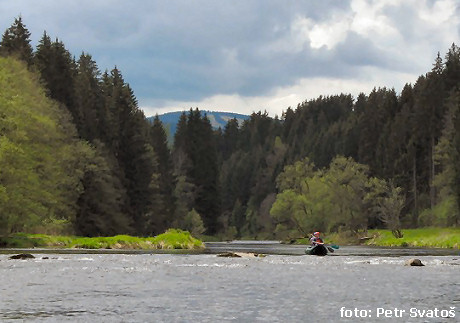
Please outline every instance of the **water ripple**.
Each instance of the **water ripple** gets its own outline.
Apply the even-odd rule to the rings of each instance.
[[[0,256],[0,320],[106,322],[216,322],[227,321],[250,322],[264,321],[275,322],[304,322],[309,320],[331,322],[341,322],[340,309],[344,307],[350,309],[398,308],[408,310],[412,307],[424,309],[459,307],[460,284],[459,277],[459,258],[450,256],[418,256],[426,267],[405,267],[404,262],[412,256],[391,257],[363,256],[324,257],[271,255],[264,258],[220,258],[215,255],[121,254],[68,255],[46,260],[39,259],[22,261],[4,261],[7,256]]]

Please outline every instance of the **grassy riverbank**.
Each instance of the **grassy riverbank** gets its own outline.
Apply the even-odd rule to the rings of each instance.
[[[95,237],[57,236],[38,234],[31,234],[19,233],[6,237],[0,237],[0,247],[7,248],[31,248],[35,247],[50,248],[73,248],[96,249],[200,249],[204,248],[203,242],[191,236],[189,232],[175,229],[171,229],[166,232],[157,236],[144,238],[125,235],[119,235],[111,237]]]
[[[385,246],[410,247],[448,248],[460,249],[460,228],[421,228],[417,229],[403,229],[403,238],[395,238],[389,230],[368,230],[368,237],[373,237],[365,242],[366,245]]]
[[[335,233],[331,233],[323,235],[324,240],[329,244],[346,245],[355,245],[362,244],[372,246],[405,247],[447,248],[460,249],[460,228],[419,228],[417,229],[403,229],[403,238],[395,238],[390,230],[368,230],[367,234],[362,233],[361,238],[350,232]],[[309,244],[309,238],[295,240],[295,244]]]

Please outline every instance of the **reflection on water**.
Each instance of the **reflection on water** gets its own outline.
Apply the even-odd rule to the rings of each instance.
[[[283,255],[270,255],[264,258],[220,258],[213,254],[196,255],[142,254],[63,254],[49,255],[33,253],[37,258],[30,260],[9,260],[6,254],[0,254],[0,321],[75,322],[219,322],[223,321],[252,322],[311,322],[315,321],[336,322],[342,321],[409,322],[455,322],[460,316],[460,258],[459,254],[447,255],[416,256],[424,263],[425,267],[406,267],[403,263],[414,255],[406,254],[397,256],[361,255],[342,247],[331,257]],[[410,317],[412,308],[422,311],[447,310],[455,306],[455,318],[432,318]],[[407,312],[401,317],[376,317],[379,309],[392,310],[396,308]],[[364,318],[342,317],[356,309],[358,315],[367,313],[374,316]],[[294,246],[294,251],[304,251]]]

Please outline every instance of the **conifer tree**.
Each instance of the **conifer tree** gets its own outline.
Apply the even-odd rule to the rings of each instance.
[[[218,231],[218,224],[217,219],[220,214],[220,204],[218,184],[218,168],[217,147],[213,131],[209,120],[206,116],[202,116],[198,109],[190,109],[189,114],[182,114],[177,126],[177,129],[174,140],[174,150],[173,154],[176,176],[182,178],[181,183],[190,183],[196,188],[194,196],[195,199],[193,207],[201,216],[208,233],[213,234]]]
[[[30,33],[22,21],[22,17],[20,15],[14,22],[11,27],[6,30],[3,35],[0,44],[0,55],[6,56],[10,56],[12,55],[25,62],[26,62],[28,66],[31,66],[33,62],[33,50],[30,44]]]
[[[74,225],[77,234],[85,236],[110,236],[118,234],[127,234],[132,233],[132,221],[129,217],[125,209],[126,203],[126,191],[119,179],[116,175],[113,164],[116,163],[105,148],[103,144],[97,140],[95,140],[94,146],[85,164],[85,172],[82,183],[84,189],[77,202],[78,207]]]
[[[101,137],[99,130],[107,125],[103,122],[107,118],[104,114],[102,91],[100,85],[100,72],[95,62],[89,54],[82,53],[77,63],[77,67],[74,84],[75,110],[75,114],[79,116],[75,121],[78,130],[81,137],[91,142]]]
[[[164,210],[160,211],[165,215],[165,221],[164,225],[167,227],[171,225],[173,218],[174,204],[173,195],[174,184],[173,169],[171,154],[168,144],[168,140],[166,132],[162,123],[157,114],[153,121],[153,123],[150,129],[150,142],[158,162],[158,179],[161,198],[163,202]]]
[[[201,116],[201,112],[197,109],[190,111],[187,124],[187,136],[188,140],[186,148],[186,151],[192,163],[193,167],[189,172],[190,177],[198,189],[195,199],[195,209],[200,214],[209,233],[212,234],[216,233],[218,229],[217,218],[220,212],[218,189],[218,175],[216,146],[211,125],[207,116]]]
[[[40,72],[41,78],[47,88],[49,88],[48,81],[51,81],[52,77],[52,71],[55,69],[51,67],[53,63],[52,61],[53,57],[52,50],[52,43],[51,39],[45,30],[40,40],[39,40],[34,57],[34,64],[39,72]]]
[[[75,109],[74,100],[74,80],[76,72],[76,64],[70,53],[65,47],[62,41],[56,39],[53,43],[45,32],[37,47],[37,50],[35,58],[35,63],[47,88],[49,91],[49,96],[61,103],[69,110],[76,124],[81,124],[79,112]]]
[[[447,92],[454,88],[458,88],[460,81],[460,49],[454,42],[449,49],[445,57],[445,61],[443,73],[444,78]]]
[[[239,126],[238,120],[234,118],[234,119],[229,120],[225,126],[223,134],[223,145],[221,149],[222,149],[222,157],[224,160],[229,158],[232,153],[236,150],[238,142]]]
[[[459,174],[458,159],[460,155],[459,145],[458,124],[458,119],[460,116],[460,93],[458,90],[452,92],[447,101],[447,109],[444,120],[444,128],[440,139],[436,146],[434,160],[437,172],[434,179],[433,184],[435,186],[437,195],[436,199],[437,203],[431,212],[425,213],[422,219],[423,224],[428,225],[432,225],[451,226],[460,224],[460,215],[458,187]]]

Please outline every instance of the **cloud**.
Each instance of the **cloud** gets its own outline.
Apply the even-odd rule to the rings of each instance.
[[[278,114],[289,105],[294,106],[305,99],[335,91],[355,93],[360,85],[363,92],[377,86],[395,87],[397,91],[406,82],[415,82],[416,78],[430,69],[438,51],[445,52],[459,37],[459,3],[455,0],[391,0],[303,1],[251,0],[234,2],[206,0],[187,1],[99,0],[40,0],[17,0],[13,1],[0,1],[0,29],[6,29],[20,13],[31,32],[33,43],[37,43],[44,30],[52,37],[59,37],[76,57],[83,51],[90,53],[103,71],[118,66],[126,80],[133,88],[141,106],[149,111],[178,107],[223,108],[249,112],[266,108]]]
[[[406,83],[410,83],[416,79],[417,75],[405,73],[383,72],[379,72],[373,67],[366,67],[360,73],[359,78],[353,79],[345,79],[326,77],[303,78],[293,85],[277,88],[267,95],[263,96],[242,96],[237,94],[225,95],[216,95],[205,98],[199,101],[175,101],[153,102],[142,107],[145,112],[149,116],[170,111],[186,111],[192,108],[198,107],[203,110],[220,111],[225,111],[250,114],[250,113],[260,111],[267,111],[271,116],[280,115],[289,107],[296,108],[299,103],[322,96],[345,94],[351,94],[356,98],[360,92],[370,93],[377,83],[382,87],[392,88],[396,86],[401,90]],[[394,80],[395,76],[399,80],[396,85]]]

